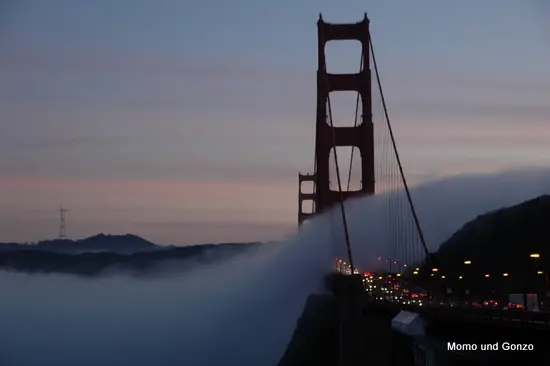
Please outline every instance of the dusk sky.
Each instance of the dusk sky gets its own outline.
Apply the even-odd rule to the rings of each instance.
[[[60,203],[68,209],[67,230],[70,238],[80,238],[102,232],[117,234],[134,233],[158,243],[188,244],[193,243],[276,239],[295,229],[297,217],[297,173],[313,171],[317,53],[317,19],[320,11],[327,22],[356,22],[368,11],[376,54],[389,111],[408,178],[414,184],[462,173],[492,172],[527,166],[550,165],[550,21],[550,4],[545,0],[378,1],[254,0],[116,0],[2,0],[0,8],[0,241],[31,241],[57,237]],[[326,49],[329,72],[357,72],[361,45],[356,42],[330,43]],[[334,103],[335,119],[353,122],[355,95],[343,93]]]

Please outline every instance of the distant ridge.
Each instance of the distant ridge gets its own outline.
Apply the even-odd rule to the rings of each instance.
[[[80,240],[52,240],[42,241],[35,244],[0,243],[0,269],[24,272],[53,273],[67,273],[83,275],[97,275],[108,269],[123,269],[135,272],[146,273],[161,269],[163,264],[171,260],[192,260],[193,264],[217,262],[248,251],[258,249],[260,243],[247,243],[208,244],[188,246],[157,245],[135,235],[130,234],[122,235],[111,235],[99,234],[94,236]],[[177,267],[184,270],[190,266],[189,262]]]
[[[103,251],[124,254],[130,254],[142,251],[149,251],[153,250],[164,249],[165,247],[154,244],[138,236],[132,234],[118,235],[107,235],[102,233],[97,235],[76,241],[67,239],[44,240],[34,244],[6,243],[0,243],[0,252],[19,250],[36,250],[60,253],[68,253],[77,254],[87,252],[99,252]]]

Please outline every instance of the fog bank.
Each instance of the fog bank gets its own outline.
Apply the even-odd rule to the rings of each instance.
[[[429,250],[434,251],[446,240],[466,223],[480,215],[503,207],[512,206],[550,192],[550,169],[543,170],[527,169],[485,175],[475,174],[452,177],[411,188],[411,194]],[[412,223],[412,215],[408,206],[400,210],[390,206],[390,199],[389,195],[360,198],[346,202],[346,210],[354,260],[359,267],[371,268],[377,265],[378,256],[387,257],[390,227],[389,216],[400,212],[408,222]],[[337,244],[336,250],[339,256],[346,257],[341,214],[338,207],[336,211],[327,216],[331,223],[333,235]],[[404,189],[398,192],[400,202],[405,202]],[[401,238],[404,244],[412,238]],[[404,235],[410,232],[403,229]]]
[[[0,305],[0,364],[4,366],[50,365],[63,366],[110,366],[131,365],[135,366],[208,365],[275,365],[283,353],[309,294],[321,291],[323,277],[329,270],[332,263],[332,254],[327,241],[322,240],[326,230],[313,226],[280,244],[270,244],[254,253],[247,254],[185,273],[172,272],[172,277],[161,276],[144,279],[118,274],[89,279],[66,275],[36,275],[0,272],[0,287],[2,294]]]
[[[275,365],[282,355],[295,327],[308,295],[322,290],[323,276],[332,269],[334,255],[345,256],[344,236],[337,226],[341,223],[340,213],[336,211],[319,217],[303,227],[297,234],[278,244],[267,244],[258,250],[219,263],[199,267],[190,272],[171,270],[170,275],[147,278],[136,278],[120,273],[89,279],[66,275],[34,275],[0,272],[0,287],[2,294],[0,307],[0,366],[54,365],[59,366],[101,366],[252,365]],[[550,188],[550,171],[518,171],[492,175],[455,177],[413,188],[412,193],[430,248],[434,249],[466,222],[485,212],[521,202],[548,192]],[[371,265],[377,255],[386,250],[388,226],[388,195],[356,199],[346,204],[352,243],[356,263],[361,266]]]

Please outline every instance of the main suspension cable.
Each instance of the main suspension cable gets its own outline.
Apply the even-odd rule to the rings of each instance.
[[[401,177],[405,190],[407,198],[413,217],[427,260],[432,267],[433,263],[429,252],[426,243],[420,223],[412,199],[406,180],[403,168],[401,162],[391,125],[383,92],[373,46],[372,40],[369,33],[369,43],[376,75],[379,90],[383,106],[385,116],[393,148]]]

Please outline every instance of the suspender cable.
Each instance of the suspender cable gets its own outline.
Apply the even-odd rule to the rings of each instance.
[[[391,125],[380,80],[380,77],[375,56],[372,40],[369,33],[369,42],[379,90],[383,106],[385,116],[393,148],[401,177],[405,190],[407,198],[420,239],[428,262],[433,266],[433,263],[429,252],[426,243],[423,233],[412,199],[406,180],[400,158],[397,148]]]
[[[336,138],[332,114],[331,102],[329,93],[327,93],[328,115],[329,122],[332,134],[332,143],[334,151],[334,156],[336,171],[339,194],[339,200],[343,224],[344,228],[344,232],[348,257],[352,274],[354,274],[355,270],[351,248],[345,208],[344,201],[344,196],[342,188],[342,184],[340,174],[338,159],[336,147]],[[325,74],[326,86],[330,91],[329,84],[329,80],[326,68],[326,61],[323,64],[323,71]]]
[[[331,108],[330,97],[327,97],[328,105],[328,109],[330,125],[332,131],[332,135],[334,152],[334,156],[336,171],[338,187],[339,193],[340,193],[339,198],[341,211],[345,237],[347,251],[351,269],[353,275],[354,271],[354,267],[349,235],[346,212],[345,209],[343,193],[338,160],[336,148],[336,140],[333,121],[332,116],[332,112]]]
[[[350,187],[352,171],[355,146],[352,146],[350,162],[348,176],[347,191],[349,191]],[[360,92],[357,92],[356,103],[355,108],[354,126],[355,128],[358,124],[359,105],[360,97]],[[360,64],[359,68],[359,72],[361,72],[363,68],[363,65],[364,53],[362,49],[361,56]]]

